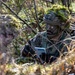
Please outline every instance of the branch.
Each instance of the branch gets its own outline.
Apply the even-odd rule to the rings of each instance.
[[[22,9],[23,5],[25,2],[25,0],[24,0],[20,6],[20,2],[19,5],[20,9],[19,10],[17,13],[18,15],[19,13]]]
[[[10,8],[8,8],[10,7],[1,0],[0,1],[5,7],[6,5],[6,9],[7,7],[15,16],[25,24],[31,29],[34,34],[38,33],[32,29],[25,21],[21,18]]]
[[[34,7],[36,18],[36,19],[38,26],[39,31],[41,31],[41,26],[40,28],[39,20],[37,14],[36,5],[35,0],[33,0],[34,2]]]

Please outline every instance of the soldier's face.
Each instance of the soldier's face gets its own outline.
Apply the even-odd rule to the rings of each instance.
[[[59,32],[59,27],[58,26],[54,26],[47,24],[46,26],[47,36],[50,36],[50,38],[52,34],[52,37],[58,34]]]

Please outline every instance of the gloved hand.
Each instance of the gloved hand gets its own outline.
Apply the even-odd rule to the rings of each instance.
[[[25,46],[22,52],[22,56],[25,57],[31,57],[35,59],[38,63],[44,64],[45,63],[35,52],[30,46],[31,45],[25,45]]]
[[[35,51],[33,51],[31,47],[29,45],[25,45],[25,46],[22,52],[22,56],[25,57],[29,57],[33,55],[34,53],[35,55]]]

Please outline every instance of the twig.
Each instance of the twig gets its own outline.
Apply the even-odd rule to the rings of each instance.
[[[34,7],[36,18],[36,19],[38,26],[39,31],[41,31],[41,26],[40,28],[39,20],[37,14],[36,5],[35,0],[33,0],[34,2]]]

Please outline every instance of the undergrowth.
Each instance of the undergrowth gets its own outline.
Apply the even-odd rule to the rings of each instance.
[[[69,51],[67,55],[63,57],[60,57],[56,60],[58,61],[56,61],[51,64],[46,64],[42,65],[35,63],[37,64],[32,63],[18,64],[15,63],[14,59],[13,59],[11,64],[9,65],[7,65],[8,70],[7,68],[7,74],[5,75],[11,75],[9,74],[14,75],[69,75],[71,73],[75,73],[75,47],[73,50]]]

